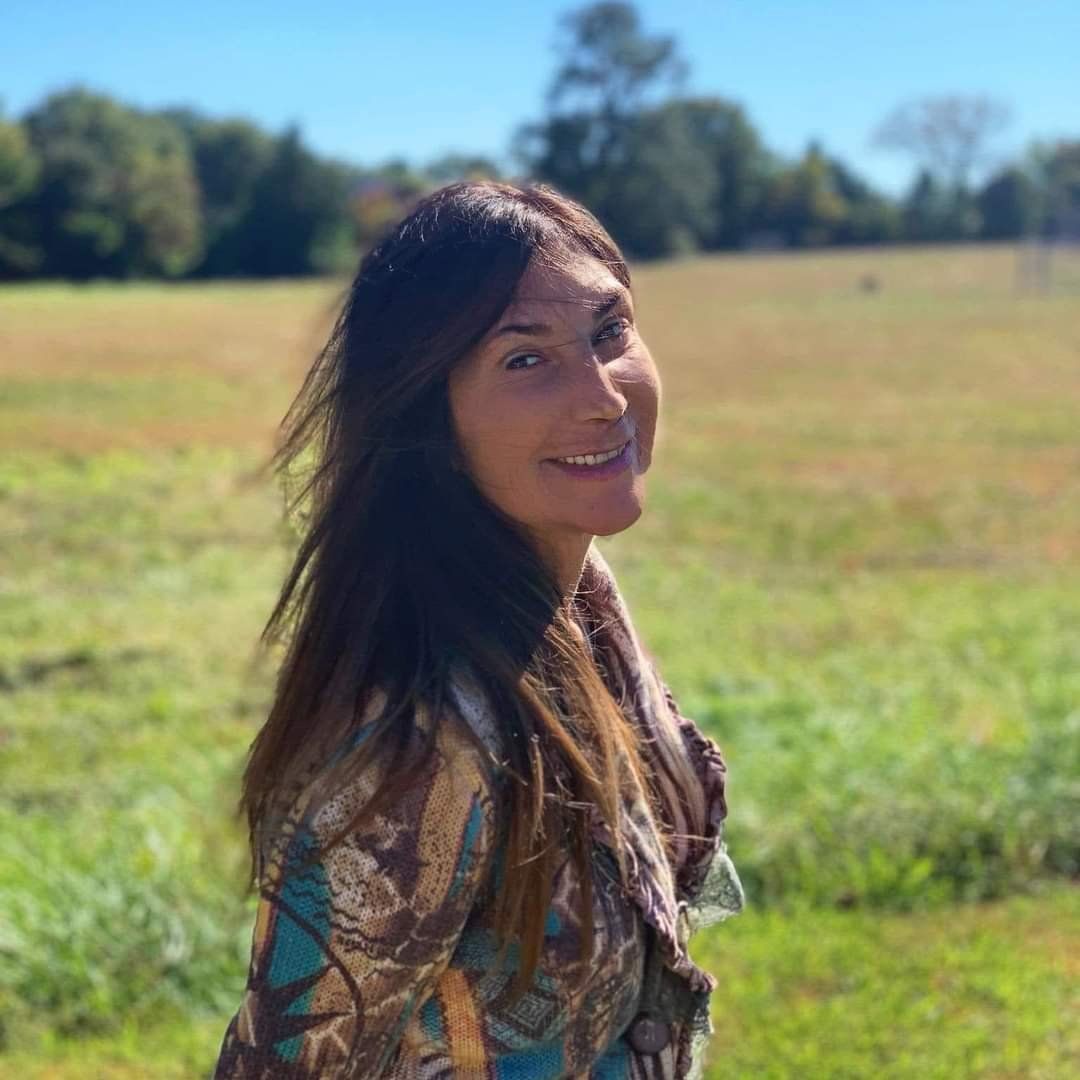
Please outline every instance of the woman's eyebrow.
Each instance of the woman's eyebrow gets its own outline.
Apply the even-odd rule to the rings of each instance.
[[[492,339],[508,334],[538,335],[552,332],[552,327],[543,323],[510,323],[500,326],[492,335]],[[621,301],[628,298],[629,294],[624,291],[613,291],[604,294],[594,301],[590,302],[588,306],[593,306],[596,318],[601,317],[612,309]]]

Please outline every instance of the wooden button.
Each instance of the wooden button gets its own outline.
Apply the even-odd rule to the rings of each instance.
[[[645,1014],[640,1014],[631,1024],[629,1030],[629,1041],[633,1048],[642,1053],[651,1054],[656,1053],[665,1048],[670,1040],[669,1024]]]

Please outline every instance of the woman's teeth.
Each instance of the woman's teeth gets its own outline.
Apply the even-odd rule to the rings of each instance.
[[[595,455],[591,454],[568,457],[563,457],[554,459],[559,461],[581,465],[594,465],[601,464],[618,456],[625,447],[626,443],[623,446],[609,452]]]

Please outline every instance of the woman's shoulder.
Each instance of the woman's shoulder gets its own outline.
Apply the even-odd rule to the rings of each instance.
[[[429,705],[418,706],[409,717],[416,734],[415,754],[422,744],[431,744],[431,756],[395,758],[392,752],[372,755],[370,768],[358,772],[351,780],[363,793],[369,793],[388,771],[402,768],[415,770],[412,777],[415,786],[429,786],[441,782],[466,792],[485,792],[495,787],[499,740],[498,731],[489,712],[482,703],[475,683],[457,678],[449,685],[441,708],[437,712]],[[354,732],[349,744],[351,750],[358,749],[373,728],[367,723]]]
[[[462,752],[472,751],[488,775],[497,783],[502,780],[505,757],[505,729],[499,724],[486,692],[470,666],[463,662],[458,662],[452,667],[447,690],[453,706],[444,719],[445,737],[448,744]]]
[[[429,707],[418,707],[408,719],[416,735],[403,755],[398,756],[390,730],[376,723],[386,698],[381,691],[371,693],[359,721],[321,753],[313,756],[287,793],[279,793],[279,816],[267,822],[265,839],[271,846],[270,855],[280,857],[282,846],[292,846],[299,831],[320,849],[375,798],[385,783],[397,793],[387,802],[378,799],[379,808],[368,828],[385,831],[391,821],[395,830],[412,827],[435,831],[444,826],[451,831],[467,819],[478,825],[496,820],[501,781],[498,733],[478,698],[474,684],[461,682],[437,717]],[[386,739],[386,747],[365,747],[371,736]]]
[[[393,753],[371,755],[368,762],[343,754],[333,776],[323,770],[294,805],[290,816],[271,836],[260,874],[259,903],[247,993],[227,1036],[217,1076],[382,1076],[401,1037],[401,1012],[426,999],[450,961],[471,913],[487,900],[498,846],[499,815],[479,750],[442,715],[431,744],[413,764],[395,765]],[[380,783],[389,778],[397,791],[383,803],[370,803]],[[422,729],[434,718],[418,707],[415,719]]]

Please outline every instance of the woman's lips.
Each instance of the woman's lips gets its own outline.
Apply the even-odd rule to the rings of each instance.
[[[548,464],[570,476],[583,479],[604,479],[616,475],[629,467],[633,452],[634,440],[630,438],[617,456],[599,465],[575,464],[554,459],[546,459]]]

